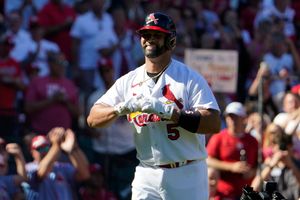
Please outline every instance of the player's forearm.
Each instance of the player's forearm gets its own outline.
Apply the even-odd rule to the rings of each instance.
[[[210,109],[208,110],[199,110],[199,111],[201,114],[200,125],[199,123],[198,131],[196,132],[207,134],[217,133],[220,131],[221,127],[221,120],[219,111]]]
[[[87,118],[87,124],[91,127],[95,128],[96,127],[103,127],[109,124],[113,121],[118,117],[116,113],[114,108],[110,106],[106,106],[99,104],[97,104],[92,107],[90,112]]]

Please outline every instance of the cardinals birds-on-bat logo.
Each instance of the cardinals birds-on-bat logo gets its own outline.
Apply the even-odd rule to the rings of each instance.
[[[160,19],[156,18],[155,17],[153,13],[149,15],[146,22],[148,24],[152,22],[154,22],[154,24],[158,24],[158,20]]]
[[[183,104],[178,100],[170,89],[170,84],[165,85],[162,89],[162,93],[164,97],[171,101],[175,103],[179,109],[182,109],[183,108]]]

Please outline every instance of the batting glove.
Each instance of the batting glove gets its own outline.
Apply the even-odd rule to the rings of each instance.
[[[137,97],[133,97],[126,101],[120,103],[115,106],[114,105],[114,110],[118,116],[126,115],[136,111],[141,110],[140,102],[138,98]]]
[[[162,102],[155,98],[151,97],[149,99],[149,97],[141,100],[141,111],[143,112],[150,113],[154,113],[161,117],[162,118],[169,120],[171,119],[174,108],[175,107],[171,105],[163,104]]]

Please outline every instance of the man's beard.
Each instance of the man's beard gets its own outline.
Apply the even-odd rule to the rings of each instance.
[[[167,51],[166,47],[164,46],[166,45],[160,46],[156,45],[156,48],[153,50],[146,50],[146,47],[143,47],[144,55],[149,58],[155,58],[161,55]]]

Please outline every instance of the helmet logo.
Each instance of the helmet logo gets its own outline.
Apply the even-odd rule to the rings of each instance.
[[[149,15],[146,23],[149,24],[149,23],[154,22],[154,24],[158,24],[158,20],[160,19],[156,18],[155,19],[154,13],[153,13]]]

